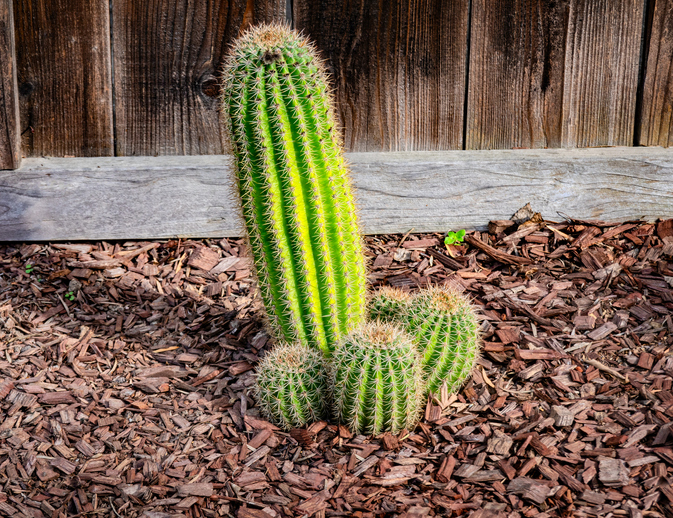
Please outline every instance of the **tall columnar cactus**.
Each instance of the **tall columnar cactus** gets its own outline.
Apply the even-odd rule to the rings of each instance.
[[[281,25],[263,25],[249,31],[236,41],[223,73],[223,109],[228,119],[242,209],[261,291],[271,326],[277,336],[289,342],[300,341],[329,354],[338,341],[361,323],[365,314],[365,269],[353,198],[324,68],[313,47],[305,38]]]
[[[423,392],[420,367],[417,352],[409,336],[399,328],[389,324],[375,322],[366,324],[343,340],[332,356],[330,377],[336,418],[347,425],[353,432],[377,434],[384,431],[396,433],[404,428],[412,429],[418,420]]]
[[[416,293],[409,303],[406,314],[401,315],[401,320],[408,333],[414,337],[421,355],[425,381],[429,392],[438,392],[445,382],[449,392],[456,391],[469,375],[478,359],[480,347],[479,326],[473,307],[467,298],[455,290],[447,287],[433,287]]]
[[[304,426],[309,423],[326,417],[328,413],[328,387],[323,354],[318,350],[299,345],[282,344],[275,347],[258,365],[255,392],[257,403],[264,415],[271,421],[285,429]]]
[[[398,288],[392,287],[382,287],[371,296],[368,302],[369,319],[392,323],[402,323],[404,315],[406,315],[411,298],[410,294]]]

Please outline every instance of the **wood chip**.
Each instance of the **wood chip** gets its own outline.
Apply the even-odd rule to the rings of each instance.
[[[604,459],[599,462],[599,479],[604,486],[611,487],[620,487],[629,484],[629,471],[624,461],[617,459]]]
[[[541,505],[551,493],[551,489],[547,486],[532,479],[524,477],[518,477],[508,483],[507,489],[508,493],[520,495],[525,499],[529,500]]]
[[[562,406],[556,405],[552,407],[550,415],[551,418],[554,419],[555,426],[560,427],[565,427],[572,426],[574,419],[574,413],[569,409]]]
[[[178,495],[181,497],[196,496],[200,496],[209,497],[213,495],[214,491],[212,483],[194,483],[190,484],[186,484],[178,485],[177,488]]]

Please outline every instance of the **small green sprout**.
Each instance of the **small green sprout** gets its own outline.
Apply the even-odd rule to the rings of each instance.
[[[30,274],[33,272],[34,268],[34,266],[30,264],[26,264],[25,268],[25,272],[28,274]]]
[[[73,301],[75,298],[74,292],[70,291],[65,294],[65,298],[70,301]]]
[[[444,241],[445,245],[452,245],[462,243],[466,232],[463,228],[457,232],[449,231]]]

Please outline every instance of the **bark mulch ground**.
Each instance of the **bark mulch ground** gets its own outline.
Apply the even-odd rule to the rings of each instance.
[[[1,245],[0,258],[0,514],[19,517],[210,517],[267,518],[283,516],[416,517],[432,516],[517,517],[578,516],[652,517],[673,516],[673,355],[673,222],[608,224],[596,221],[545,222],[535,217],[526,223],[492,222],[487,233],[469,232],[464,245],[447,250],[439,234],[367,237],[371,287],[388,284],[412,290],[429,283],[451,283],[468,294],[481,308],[484,354],[474,374],[458,395],[443,394],[428,402],[423,421],[416,429],[376,437],[354,436],[344,428],[323,422],[286,434],[260,418],[251,395],[254,365],[272,344],[262,325],[261,311],[242,240]]]

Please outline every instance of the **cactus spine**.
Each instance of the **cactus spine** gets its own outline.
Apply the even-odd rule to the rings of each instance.
[[[261,360],[257,368],[257,375],[255,389],[256,400],[263,414],[271,421],[285,429],[300,427],[327,416],[327,377],[323,362],[324,356],[319,350],[307,348],[303,346],[282,344],[277,346]]]
[[[329,354],[340,338],[359,325],[365,315],[365,268],[352,194],[323,65],[317,57],[313,47],[305,38],[281,25],[263,25],[249,31],[236,41],[225,67],[223,78],[223,107],[228,119],[242,209],[261,291],[271,326],[276,336],[290,342],[300,341]]]
[[[387,430],[396,433],[404,428],[412,429],[418,421],[422,395],[421,371],[416,350],[410,338],[399,328],[389,324],[376,322],[366,324],[359,330],[346,337],[333,354],[330,377],[336,418],[350,427],[353,432],[377,434]]]
[[[457,390],[469,375],[478,359],[480,344],[478,322],[471,304],[465,297],[455,290],[447,287],[433,287],[420,291],[412,297],[406,314],[402,317],[406,331],[414,337],[422,358],[422,366],[428,391],[437,393],[445,382],[450,393]]]

